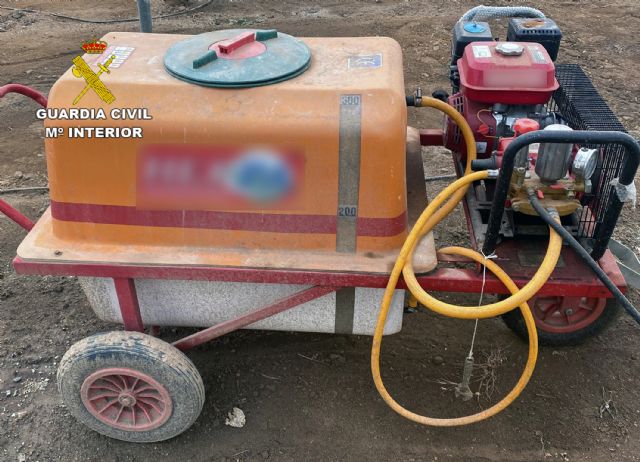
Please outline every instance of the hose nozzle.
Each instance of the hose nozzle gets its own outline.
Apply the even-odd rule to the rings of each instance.
[[[473,356],[469,356],[465,358],[463,371],[463,375],[461,383],[457,385],[455,389],[455,393],[456,397],[461,397],[463,401],[467,401],[473,398],[473,393],[469,386],[473,368],[474,364],[474,360]]]

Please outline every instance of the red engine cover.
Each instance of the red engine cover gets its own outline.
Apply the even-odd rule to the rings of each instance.
[[[545,104],[550,98],[552,93],[559,85],[555,77],[555,66],[544,47],[536,43],[512,42],[472,42],[466,47],[462,58],[458,60],[457,65],[460,76],[461,90],[470,100],[487,103],[521,104],[525,105],[534,104]],[[521,54],[506,54],[514,49],[519,50]]]

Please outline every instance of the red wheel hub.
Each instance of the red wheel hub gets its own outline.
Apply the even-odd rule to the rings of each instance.
[[[81,399],[86,408],[95,418],[112,427],[123,430],[132,431],[148,431],[159,427],[167,421],[172,411],[172,401],[165,387],[148,375],[132,369],[124,368],[105,368],[97,371],[86,378],[81,387]]]
[[[574,332],[584,328],[591,324],[601,315],[605,308],[607,300],[606,298],[570,297],[554,296],[542,296],[532,298],[528,303],[532,311],[537,327],[544,331],[557,334]]]

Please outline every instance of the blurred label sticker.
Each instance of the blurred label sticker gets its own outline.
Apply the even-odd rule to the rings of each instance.
[[[473,53],[476,58],[489,58],[492,56],[491,53],[489,46],[481,45],[473,45],[472,48]]]
[[[137,171],[137,207],[162,210],[225,210],[244,209],[276,210],[300,207],[302,197],[305,158],[302,150],[276,146],[256,145],[237,146],[215,145],[168,144],[144,146],[138,156]]]
[[[382,66],[382,53],[375,53],[377,54],[363,55],[355,55],[349,56],[348,63],[348,68],[378,68]]]

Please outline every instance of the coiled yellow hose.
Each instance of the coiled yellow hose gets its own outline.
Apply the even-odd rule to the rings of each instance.
[[[407,418],[418,423],[435,426],[456,426],[474,423],[495,415],[511,404],[522,391],[533,373],[538,351],[537,333],[534,320],[526,301],[532,297],[548,279],[556,265],[560,254],[562,240],[550,227],[550,239],[546,255],[540,267],[530,282],[520,290],[499,266],[479,253],[472,250],[458,247],[450,247],[440,250],[440,253],[462,255],[482,264],[501,280],[512,294],[509,298],[496,303],[479,306],[459,306],[446,303],[436,299],[424,291],[417,281],[412,266],[412,258],[416,243],[437,224],[449,214],[463,198],[470,184],[475,181],[486,179],[489,175],[487,171],[470,173],[470,163],[476,157],[475,140],[472,132],[463,116],[449,105],[433,98],[424,98],[421,105],[438,109],[446,114],[456,122],[462,133],[467,147],[467,157],[465,175],[445,188],[424,210],[405,241],[392,270],[381,304],[373,339],[371,354],[371,368],[375,386],[384,400],[394,411]],[[510,393],[492,407],[472,415],[456,418],[435,418],[419,415],[403,407],[392,398],[384,386],[380,372],[380,352],[383,333],[392,297],[401,273],[403,275],[407,286],[414,297],[427,308],[446,316],[465,319],[487,318],[500,315],[519,306],[524,318],[529,336],[529,353],[526,365],[520,378]]]

